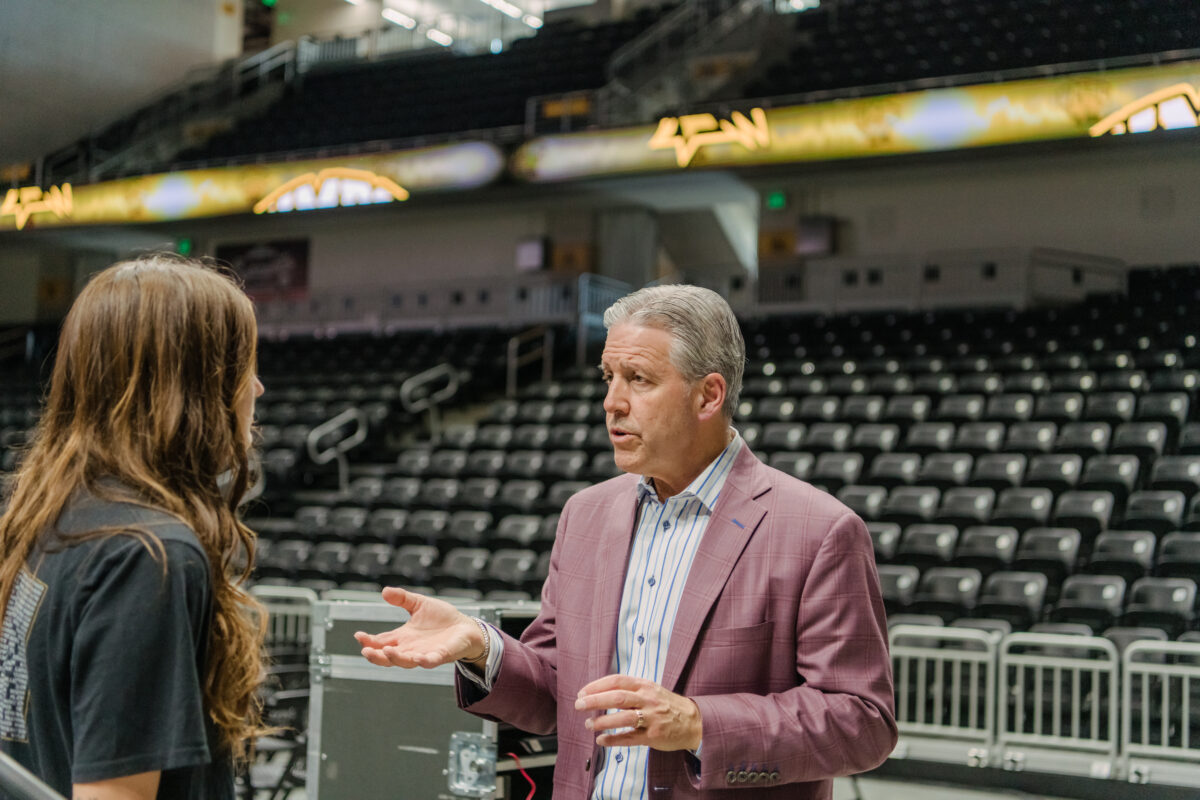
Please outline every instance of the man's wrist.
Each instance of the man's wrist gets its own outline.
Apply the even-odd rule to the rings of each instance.
[[[490,635],[487,626],[482,620],[472,617],[471,620],[478,626],[482,639],[482,652],[477,656],[469,658],[465,657],[459,660],[471,665],[482,667],[486,666],[491,647]]]

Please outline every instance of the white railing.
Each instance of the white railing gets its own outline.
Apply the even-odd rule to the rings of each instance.
[[[1175,642],[1137,641],[1128,646],[1122,656],[1121,727],[1121,749],[1125,762],[1125,772],[1131,782],[1161,782],[1200,787],[1200,644]]]
[[[901,624],[890,629],[889,634],[896,698],[896,719],[905,743],[904,756],[916,758],[927,758],[984,766],[988,764],[995,737],[998,636],[982,631],[962,628],[933,628]]]
[[[1057,771],[1069,771],[1073,765],[1082,765],[1083,773],[1095,777],[1113,768],[1118,750],[1118,651],[1112,642],[1104,638],[1049,634],[1018,633],[1006,637],[1000,650],[1000,672],[1005,694],[999,705],[997,743],[1005,763],[1014,768],[1037,768],[1045,758]]]

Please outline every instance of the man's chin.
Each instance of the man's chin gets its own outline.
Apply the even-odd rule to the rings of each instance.
[[[638,460],[630,455],[624,455],[619,451],[614,452],[614,460],[618,468],[625,472],[632,473],[636,473],[640,474]]]

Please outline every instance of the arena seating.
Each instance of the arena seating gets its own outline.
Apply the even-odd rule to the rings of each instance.
[[[391,59],[314,69],[297,82],[261,118],[250,120],[194,149],[180,154],[177,161],[201,161],[253,154],[275,153],[379,140],[389,140],[523,125],[527,100],[530,96],[599,88],[605,82],[604,65],[615,50],[654,22],[669,6],[644,9],[628,20],[589,26],[568,22],[547,24],[534,37],[516,40],[508,51],[493,55],[457,56],[444,52],[420,51]]]
[[[1200,269],[1135,270],[1128,308],[1100,296],[1080,305],[1019,311],[992,309],[762,318],[744,323],[753,360],[736,423],[746,440],[769,462],[834,493],[868,520],[891,613],[936,615],[944,621],[997,619],[1014,632],[1053,622],[1083,623],[1097,635],[1113,625],[1157,629],[1175,637],[1192,627],[1193,611],[1167,601],[1200,576],[1190,545],[1195,537],[1200,454],[1188,452],[1200,358],[1185,305],[1200,292]],[[328,589],[329,581],[366,587],[396,580],[475,594],[516,593],[537,596],[537,559],[550,551],[557,511],[573,491],[614,474],[595,378],[571,372],[550,384],[531,384],[516,398],[498,398],[468,421],[380,458],[386,448],[365,450],[348,493],[340,495],[312,479],[290,498],[272,495],[264,538],[273,540],[260,568],[263,578]],[[308,403],[295,396],[266,402],[263,416],[271,421],[280,406],[300,420]],[[263,349],[264,372],[270,375],[275,350]],[[358,367],[380,366],[373,354],[362,358]]]
[[[742,96],[775,96],[1059,64],[1200,47],[1200,9],[1187,0],[1008,0],[1001,2],[957,2],[953,0],[847,0],[795,16],[795,42],[786,59],[770,67],[762,79],[745,88]]]
[[[790,43],[782,60],[759,65],[750,81],[732,81],[707,100],[729,102],[748,97],[781,97],[816,92],[870,92],[873,85],[893,92],[897,84],[1051,66],[1059,72],[1097,60],[1165,53],[1200,47],[1200,10],[1189,0],[1007,0],[988,4],[958,0],[843,0],[780,20]],[[633,40],[674,6],[670,4],[642,9],[627,20],[591,25],[571,21],[549,22],[533,37],[516,40],[505,53],[469,56],[423,50],[379,60],[318,65],[287,85],[284,94],[257,117],[244,120],[200,145],[184,151],[159,168],[384,141],[453,136],[486,130],[495,138],[526,123],[526,105],[530,97],[600,89],[606,82],[605,65],[620,46]]]

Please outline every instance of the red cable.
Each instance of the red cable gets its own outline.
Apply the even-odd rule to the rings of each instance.
[[[506,754],[513,759],[522,776],[526,779],[530,786],[530,791],[524,800],[532,800],[536,791],[536,785],[534,781],[521,765],[519,758],[513,751]]]

